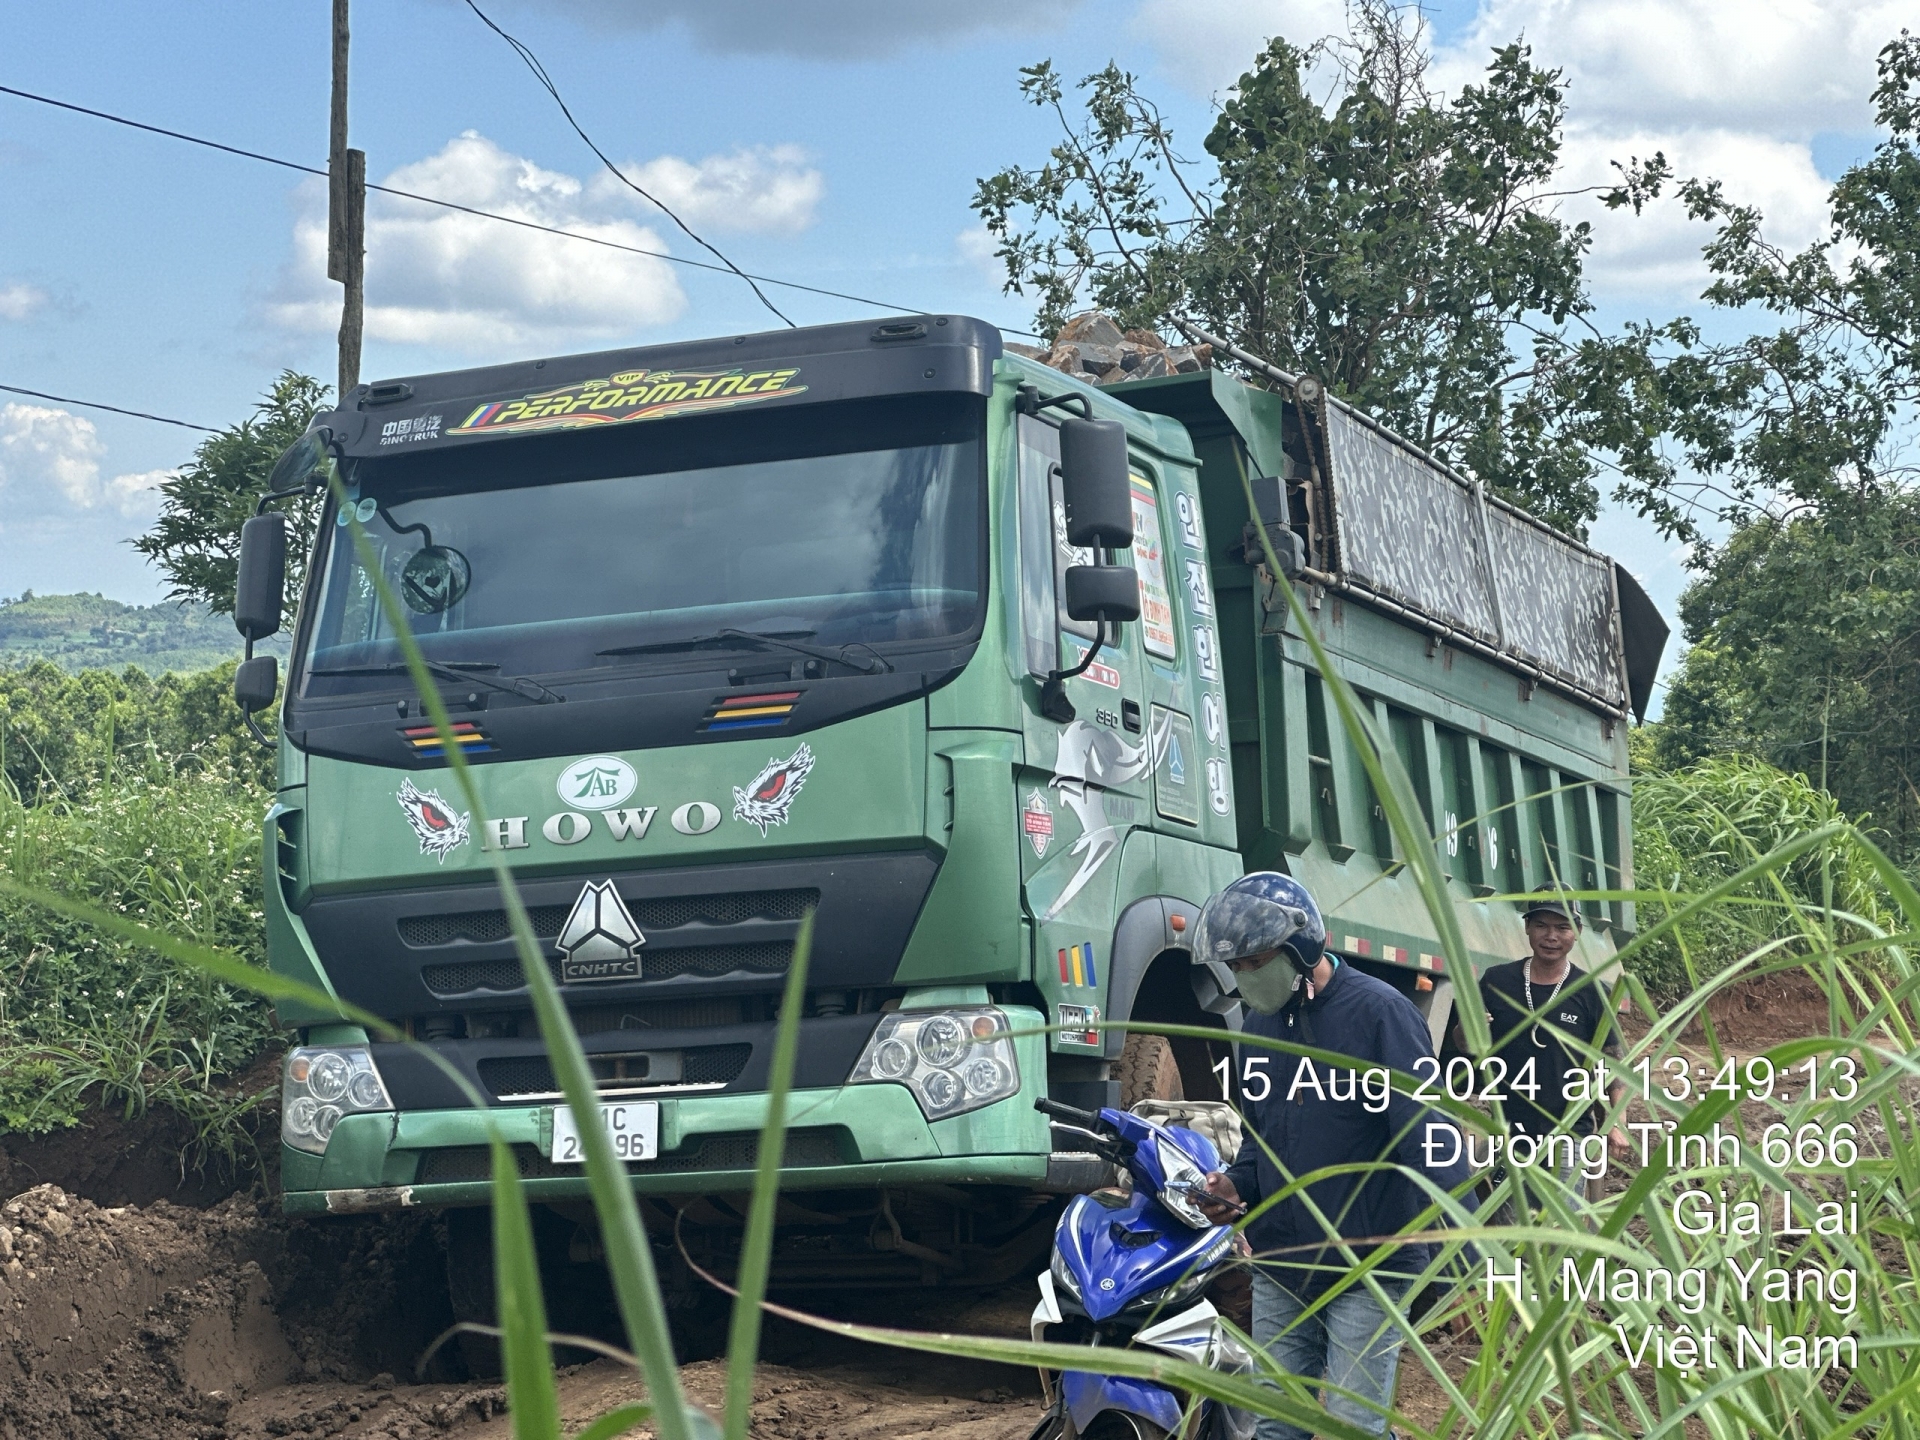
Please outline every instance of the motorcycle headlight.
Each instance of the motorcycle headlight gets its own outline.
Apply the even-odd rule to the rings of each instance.
[[[849,1076],[850,1084],[892,1083],[907,1086],[928,1120],[949,1118],[1018,1094],[1020,1077],[1008,1020],[996,1007],[897,1012],[884,1015]]]
[[[1209,1228],[1212,1224],[1193,1197],[1205,1190],[1206,1175],[1189,1156],[1163,1139],[1156,1137],[1157,1155],[1165,1182],[1157,1198],[1161,1204],[1183,1222],[1194,1228]]]
[[[1159,1309],[1172,1309],[1183,1306],[1200,1295],[1217,1273],[1216,1268],[1232,1248],[1232,1233],[1224,1232],[1194,1260],[1192,1270],[1185,1277],[1145,1294],[1127,1307],[1128,1313]]]
[[[282,1137],[285,1144],[308,1153],[323,1154],[339,1120],[348,1114],[390,1110],[394,1107],[367,1046],[331,1046],[327,1047],[298,1047],[288,1052],[283,1069]]]
[[[1212,1278],[1211,1271],[1194,1274],[1144,1295],[1127,1307],[1129,1313],[1156,1310],[1173,1310],[1183,1306],[1197,1296]]]
[[[1081,1286],[1068,1265],[1059,1249],[1055,1248],[1050,1268],[1056,1289],[1078,1303],[1083,1299]]]

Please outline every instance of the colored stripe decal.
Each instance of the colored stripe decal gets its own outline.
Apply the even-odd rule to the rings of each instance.
[[[1073,982],[1077,987],[1086,985],[1082,960],[1082,946],[1074,945],[1070,951],[1073,975]]]
[[[1087,979],[1087,984],[1092,987],[1097,987],[1099,983],[1095,967],[1094,946],[1089,942],[1084,948]]]
[[[796,701],[802,692],[783,692],[754,695],[732,696],[717,702],[720,709],[730,709],[741,706],[768,704]]]
[[[711,722],[702,727],[706,732],[752,728],[776,727],[785,723],[785,716],[768,719],[754,719]]]
[[[1071,983],[1071,978],[1068,959],[1068,952],[1064,947],[1058,950],[1058,959],[1060,980],[1063,985]]]
[[[787,715],[795,708],[791,705],[773,705],[757,707],[729,707],[717,711],[714,718],[718,720],[732,720],[740,717],[768,715]]]

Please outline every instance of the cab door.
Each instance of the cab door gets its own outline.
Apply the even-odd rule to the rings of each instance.
[[[1022,685],[1025,762],[1017,783],[1025,896],[1036,934],[1036,980],[1069,1007],[1098,1008],[1106,987],[1104,948],[1113,933],[1121,852],[1131,831],[1151,825],[1155,739],[1149,723],[1151,687],[1141,649],[1148,586],[1143,586],[1143,621],[1110,627],[1109,638],[1083,673],[1063,682],[1073,718],[1051,719],[1040,708],[1040,689],[1051,672],[1076,668],[1097,639],[1095,625],[1072,620],[1064,611],[1064,575],[1068,565],[1092,563],[1092,554],[1067,544],[1058,464],[1058,430],[1046,418],[1022,416],[1018,421]]]

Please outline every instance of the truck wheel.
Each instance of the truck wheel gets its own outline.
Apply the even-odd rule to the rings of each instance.
[[[496,1306],[491,1208],[454,1208],[446,1212],[448,1294],[454,1321],[494,1325]],[[496,1379],[501,1373],[501,1358],[498,1342],[486,1336],[463,1332],[451,1342],[467,1369],[470,1380]]]
[[[1141,1100],[1181,1100],[1185,1098],[1180,1071],[1169,1041],[1163,1035],[1129,1034],[1112,1075],[1121,1082],[1121,1108],[1130,1108]]]

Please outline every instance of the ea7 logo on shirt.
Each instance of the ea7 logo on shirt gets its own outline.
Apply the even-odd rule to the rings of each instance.
[[[747,787],[734,787],[734,818],[756,825],[764,838],[770,827],[787,823],[793,803],[814,766],[814,755],[804,742],[787,760],[772,759]]]
[[[1565,1012],[1559,1012],[1558,1019],[1562,1024],[1573,1025],[1579,1023],[1579,1016]]]
[[[470,839],[470,812],[455,813],[437,791],[423,791],[415,787],[411,779],[403,779],[396,798],[419,842],[420,853],[433,856],[443,865],[446,857]]]

